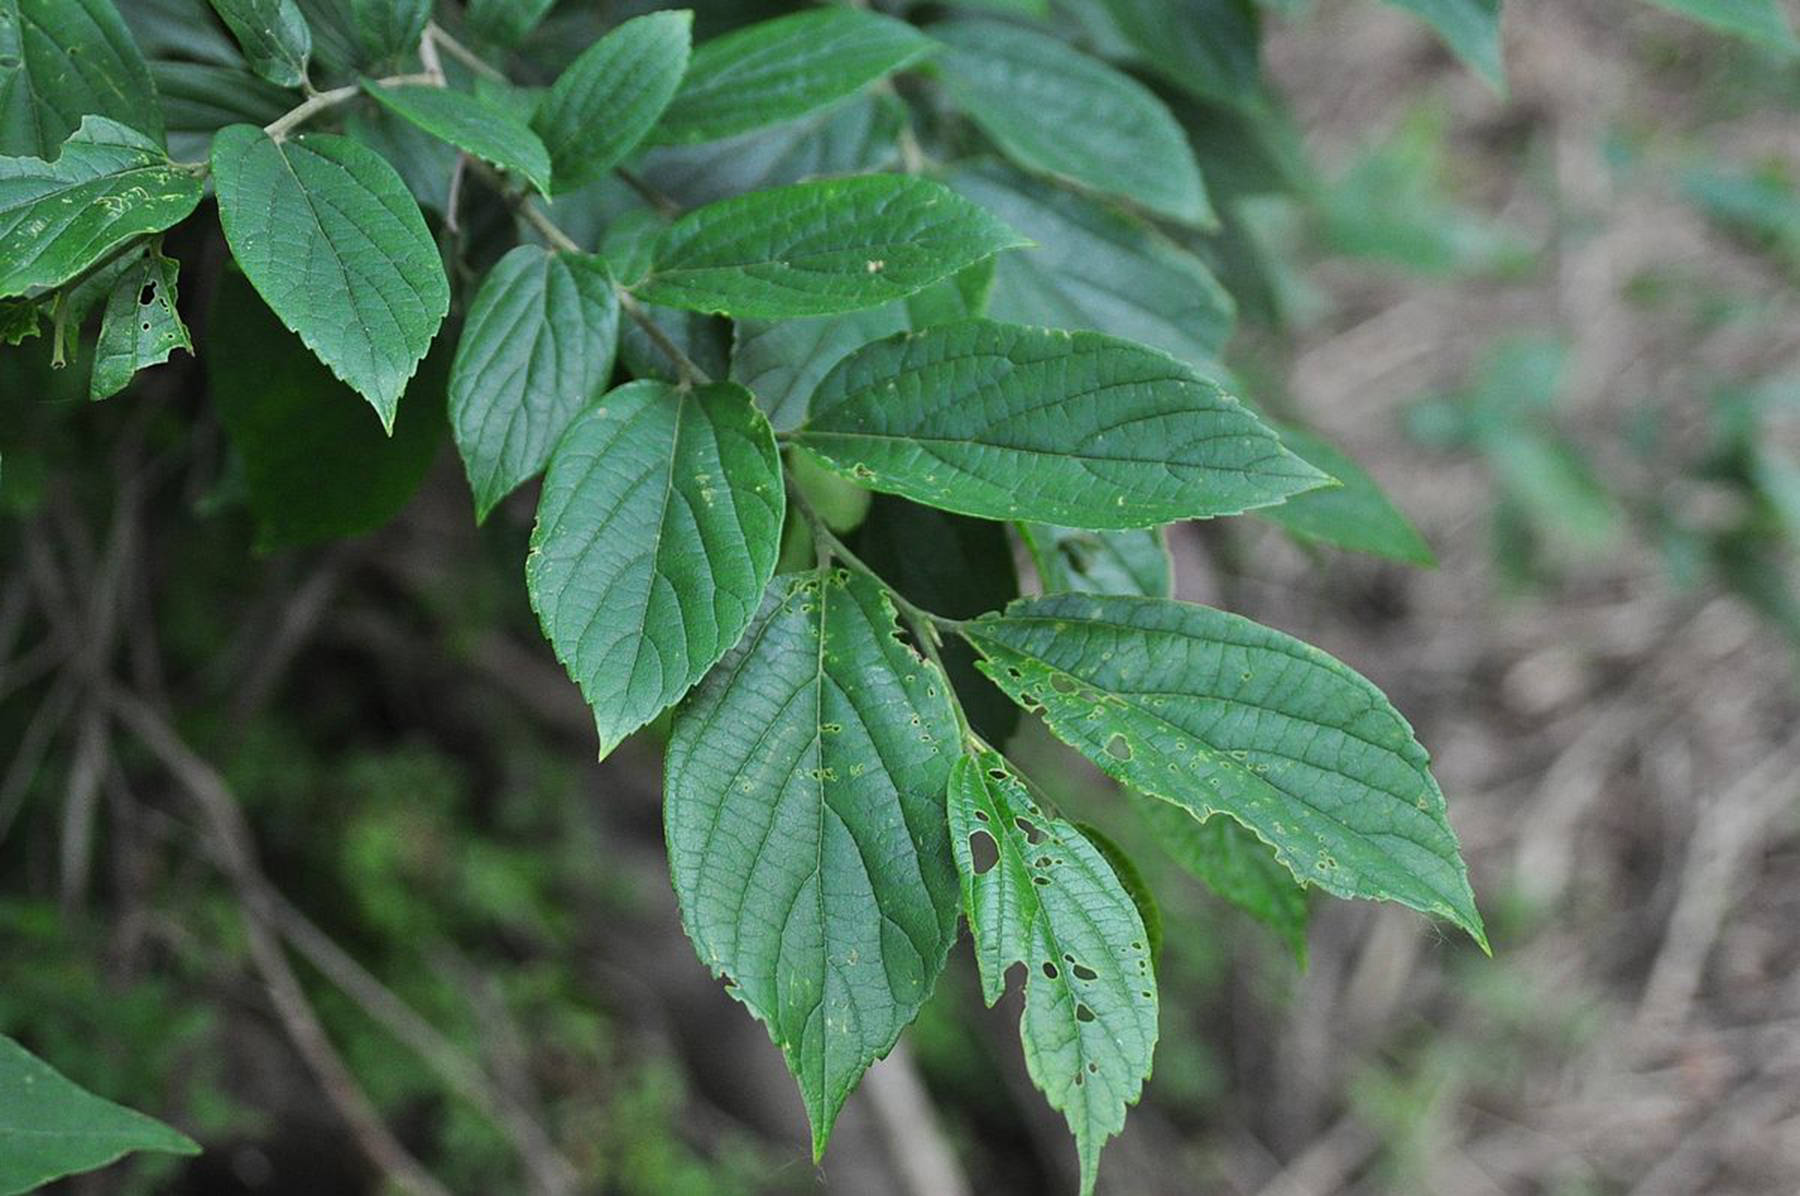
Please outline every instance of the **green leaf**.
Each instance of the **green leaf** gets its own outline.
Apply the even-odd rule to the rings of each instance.
[[[652,272],[635,289],[644,300],[669,306],[743,317],[778,318],[826,315],[879,306],[915,292],[983,258],[1024,243],[996,219],[933,181],[898,175],[875,175],[801,183],[719,201],[685,215],[662,234],[654,252]]]
[[[864,485],[965,514],[1100,528],[1145,527],[1181,519],[1238,513],[1317,486],[1326,478],[1281,447],[1277,437],[1229,395],[1182,363],[1159,352],[1103,335],[970,321],[876,342],[843,360],[823,381],[794,440]]]
[[[948,787],[951,838],[986,1001],[993,1006],[1005,991],[1007,970],[1018,963],[1025,966],[1025,1005],[1019,1026],[1028,1071],[1052,1107],[1064,1113],[1078,1146],[1083,1194],[1093,1192],[1101,1146],[1123,1128],[1127,1108],[1137,1100],[1150,1073],[1157,1034],[1158,1005],[1147,932],[1136,905],[1101,851],[1071,824],[1046,814],[996,752],[981,752],[957,760]]]
[[[111,0],[0,0],[0,154],[48,158],[90,116],[106,117],[139,131],[160,145],[163,135],[162,114],[145,60]]]
[[[21,295],[67,282],[136,238],[165,230],[191,214],[202,196],[200,179],[172,164],[154,142],[134,129],[104,117],[88,116],[52,163],[34,157],[0,157],[0,297]]]
[[[591,46],[563,71],[543,100],[533,123],[551,153],[558,190],[570,190],[604,175],[640,143],[664,113],[688,68],[693,13],[684,10],[653,13],[626,21]]]
[[[777,432],[788,432],[804,421],[810,396],[826,373],[851,352],[876,339],[907,329],[906,310],[895,304],[840,315],[778,321],[741,320],[736,323],[730,366],[731,376],[751,391]]]
[[[177,288],[178,264],[154,249],[120,279],[108,297],[96,345],[90,388],[90,399],[105,399],[124,389],[139,369],[165,363],[175,349],[194,351],[188,331],[177,311]]]
[[[218,129],[236,123],[269,124],[295,105],[294,94],[238,67],[165,60],[155,60],[151,69],[162,101],[171,155],[180,160],[204,160],[210,156],[212,136]]]
[[[513,489],[545,467],[555,443],[581,410],[598,397],[609,380],[617,347],[619,313],[612,280],[604,260],[593,256],[557,254],[534,245],[520,245],[498,262],[477,291],[460,339],[450,377],[449,408],[453,432],[474,493],[478,522]]]
[[[737,642],[755,614],[776,563],[786,499],[773,432],[743,387],[723,382],[691,389],[642,380],[613,390],[579,417],[557,443],[543,487],[526,573],[531,600],[549,641],[593,708],[602,756],[682,696]]]
[[[315,544],[363,534],[385,525],[407,504],[422,482],[442,443],[445,376],[449,359],[448,344],[438,345],[406,388],[407,401],[388,436],[358,395],[340,382],[277,319],[241,274],[229,269],[221,277],[205,329],[203,351],[211,398],[230,443],[241,459],[259,550]]]
[[[554,4],[556,0],[469,0],[465,15],[465,22],[478,38],[508,48],[518,45],[535,29]]]
[[[1436,564],[1429,545],[1362,467],[1322,437],[1285,423],[1277,428],[1283,442],[1293,452],[1342,484],[1296,496],[1283,504],[1258,513],[1278,525],[1300,539],[1428,567]]]
[[[346,117],[344,135],[372,150],[391,165],[421,208],[442,215],[448,211],[450,196],[450,181],[455,171],[458,152],[454,147],[428,134],[410,122],[377,105],[370,104],[353,109]]]
[[[62,1176],[94,1170],[138,1150],[195,1156],[201,1148],[185,1135],[149,1117],[88,1093],[9,1038],[0,1034],[0,1196],[27,1192]]]
[[[1003,257],[1017,255],[998,255],[969,266],[955,275],[909,297],[906,301],[908,318],[913,330],[919,331],[936,324],[952,323],[986,316],[996,273],[996,263]]]
[[[389,61],[416,50],[431,14],[433,0],[338,0],[347,5],[353,29],[363,54],[356,65]]]
[[[906,23],[855,7],[826,7],[754,24],[700,45],[685,80],[651,138],[660,144],[682,144],[713,140],[798,117],[855,94],[869,84],[922,58],[933,49],[932,41]]]
[[[1652,4],[1722,31],[1780,51],[1793,51],[1800,48],[1789,20],[1778,0],[1647,0]]]
[[[381,86],[370,80],[363,80],[363,89],[384,107],[428,133],[503,170],[520,174],[541,193],[550,190],[551,157],[535,133],[506,110],[487,103],[471,94],[429,85]]]
[[[878,584],[832,568],[777,578],[749,632],[677,712],[667,757],[665,807],[671,872],[685,927],[702,961],[767,1027],[799,1083],[819,1155],[847,1095],[871,1063],[887,1054],[929,995],[955,937],[958,895],[943,802],[959,732],[942,677],[899,639],[893,608]]]
[[[343,136],[311,133],[278,143],[257,127],[235,124],[216,135],[212,160],[221,223],[235,258],[271,308],[337,376],[366,397],[391,431],[400,396],[449,309],[449,288],[438,250],[415,203],[395,169],[373,151]]]
[[[1015,163],[1029,170],[1055,175],[1103,193],[1119,196],[1176,220],[1201,226],[1215,222],[1187,136],[1161,101],[1143,85],[1102,62],[1074,50],[1048,34],[990,21],[968,20],[932,26],[932,34],[949,47],[936,60],[949,95]]]
[[[311,31],[294,0],[211,0],[213,8],[238,42],[249,65],[262,78],[284,87],[299,87],[305,79],[312,46]]]
[[[1455,53],[1497,89],[1504,92],[1505,80],[1501,41],[1501,0],[1387,0],[1392,4],[1412,12],[1431,25]],[[1674,0],[1665,6],[1675,8],[1684,7],[1682,0]],[[1740,7],[1739,0],[1726,0]]]
[[[1160,845],[1167,854],[1224,900],[1273,929],[1303,967],[1306,961],[1309,908],[1304,889],[1268,846],[1230,817],[1217,814],[1203,821],[1180,806],[1133,793],[1131,801]]]
[[[1252,0],[1185,0],[1172,4],[1165,0],[1072,0],[1079,19],[1124,44],[1130,54],[1166,82],[1199,98],[1222,101],[1245,109],[1262,106],[1259,57],[1260,23]]]
[[[1094,531],[1027,523],[1018,527],[1045,592],[1071,592],[1168,598],[1173,595],[1173,567],[1162,527],[1108,531]]]
[[[1335,659],[1291,637],[1219,610],[1157,599],[1061,595],[1021,600],[999,615],[968,623],[963,632],[986,659],[985,671],[1021,705],[1040,710],[1052,731],[1126,786],[1181,806],[1201,818],[1224,812],[1256,833],[1300,881],[1343,897],[1392,900],[1449,920],[1486,946],[1484,932],[1441,793],[1410,727],[1374,685]]]
[[[1235,303],[1202,260],[1134,218],[1074,194],[1032,183],[1028,178],[996,163],[958,170],[947,182],[959,193],[999,217],[1036,244],[998,258],[988,312],[995,320],[1104,332],[1165,350],[1210,374],[1235,322]]]

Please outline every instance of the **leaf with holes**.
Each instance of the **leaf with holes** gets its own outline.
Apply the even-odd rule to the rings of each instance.
[[[543,100],[532,123],[548,148],[554,164],[557,189],[566,191],[600,178],[636,147],[656,123],[681,83],[689,62],[692,13],[685,11],[652,13],[626,21],[589,47],[562,72]]]
[[[105,117],[88,116],[52,162],[32,157],[0,157],[0,297],[23,295],[66,283],[138,238],[163,231],[185,218],[198,204],[203,190],[198,176],[171,163],[161,149],[144,134]]]
[[[786,498],[773,433],[746,390],[728,382],[689,389],[640,380],[606,394],[570,426],[551,455],[526,569],[528,590],[546,635],[593,708],[602,756],[688,691],[741,637],[756,611],[775,568]]]
[[[1025,244],[1001,222],[934,181],[899,175],[871,175],[796,184],[722,200],[686,214],[662,234],[653,252],[651,273],[633,289],[645,300],[668,306],[742,317],[777,318],[828,315],[880,306],[914,293],[990,255]]]
[[[237,41],[250,67],[261,77],[283,87],[299,87],[305,79],[312,43],[310,27],[293,0],[212,0],[212,6]]]
[[[776,579],[748,634],[678,710],[667,756],[665,810],[671,869],[684,925],[703,963],[765,1024],[798,1081],[812,1127],[815,1158],[821,1153],[844,1100],[871,1063],[887,1054],[929,996],[955,936],[958,895],[943,802],[959,732],[943,677],[899,639],[893,607],[879,585],[829,568]]]
[[[619,314],[616,295],[606,263],[598,257],[555,253],[534,245],[520,245],[495,265],[476,293],[458,344],[450,381],[449,406],[453,433],[474,494],[478,522],[511,491],[544,467],[557,440],[583,408],[596,398],[609,380],[617,347]]]
[[[551,163],[549,153],[535,133],[509,111],[469,93],[428,85],[383,86],[365,79],[363,89],[382,106],[427,133],[501,169],[519,174],[541,193],[550,190]]]
[[[309,134],[278,142],[254,126],[233,125],[217,134],[211,156],[221,224],[234,256],[253,285],[279,317],[341,379],[367,398],[391,431],[400,396],[448,311],[449,289],[440,255],[420,212],[395,169],[373,151],[341,135]]]
[[[1083,1194],[1093,1190],[1101,1146],[1123,1128],[1127,1107],[1135,1103],[1150,1072],[1157,1035],[1157,998],[1147,932],[1137,907],[1101,851],[1074,826],[1044,813],[998,753],[981,752],[956,761],[948,789],[951,839],[987,1003],[991,1006],[1004,994],[1008,967],[1024,964],[1026,989],[1020,1030],[1028,1071],[1051,1105],[1065,1115],[1079,1150]]]
[[[1408,723],[1371,682],[1320,650],[1254,622],[1211,608],[1163,600],[1109,596],[1058,595],[1013,602],[1004,613],[964,625],[963,632],[985,658],[984,671],[1024,707],[1041,711],[1051,730],[1116,779],[1144,793],[1180,805],[1201,819],[1224,812],[1256,833],[1300,881],[1343,897],[1392,900],[1453,922],[1486,948],[1485,935],[1441,793]]]
[[[138,370],[164,363],[176,349],[194,351],[188,331],[177,311],[177,289],[178,263],[153,249],[121,277],[108,296],[96,344],[89,398],[96,400],[108,398],[127,387]]]
[[[852,7],[828,7],[760,22],[708,41],[696,51],[686,78],[651,139],[664,145],[709,141],[799,117],[849,97],[875,81],[922,58],[935,48],[932,41],[908,24],[883,15]]]
[[[0,154],[47,158],[89,118],[99,116],[132,127],[160,146],[163,135],[162,113],[145,60],[111,0],[0,0]]]
[[[1304,889],[1264,842],[1229,816],[1215,815],[1203,821],[1179,805],[1133,793],[1132,802],[1160,846],[1169,856],[1223,899],[1271,928],[1305,966],[1309,909]]]
[[[844,360],[823,379],[794,441],[866,486],[965,514],[1099,529],[1145,527],[1181,519],[1231,514],[1281,501],[1328,479],[1288,452],[1257,418],[1194,369],[1158,351],[1095,333],[1071,333],[975,320],[875,342]]]

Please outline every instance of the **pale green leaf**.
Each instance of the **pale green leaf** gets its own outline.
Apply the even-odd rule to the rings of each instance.
[[[727,382],[688,389],[642,380],[610,391],[576,420],[557,444],[544,483],[526,574],[531,600],[556,654],[579,684],[594,713],[602,756],[687,692],[739,639],[758,609],[777,557],[786,499],[773,433],[744,388]]]
[[[1020,534],[1030,554],[1044,591],[1167,597],[1173,596],[1173,566],[1162,528],[1095,531],[1028,523],[1019,525]]]
[[[788,432],[804,421],[810,397],[825,374],[848,354],[874,340],[907,329],[907,314],[899,304],[889,305],[841,315],[777,321],[744,320],[736,322],[730,368],[732,378],[751,390],[777,432]]]
[[[906,23],[859,8],[829,6],[754,24],[706,42],[696,50],[688,76],[651,137],[658,144],[680,144],[714,140],[805,115],[858,92],[871,83],[922,58],[933,49],[932,41]]]
[[[1230,817],[1218,813],[1203,821],[1179,805],[1133,793],[1131,802],[1144,819],[1160,848],[1220,897],[1271,928],[1304,966],[1306,956],[1309,910],[1305,890],[1265,843]]]
[[[211,0],[212,6],[237,41],[249,65],[262,78],[284,87],[298,87],[305,80],[312,44],[311,31],[294,0]]]
[[[1065,1115],[1079,1150],[1082,1193],[1093,1191],[1101,1146],[1124,1127],[1127,1107],[1135,1103],[1150,1072],[1157,1035],[1158,1005],[1148,935],[1137,907],[1102,852],[1074,826],[1043,811],[997,753],[983,751],[956,761],[948,788],[951,837],[986,1000],[992,1006],[1005,991],[1007,969],[1023,963],[1026,989],[1020,1032],[1029,1073],[1050,1104]]]
[[[199,1154],[199,1146],[183,1134],[151,1118],[85,1091],[9,1038],[0,1035],[0,1196],[16,1196],[65,1175],[95,1170],[139,1150],[184,1155]]]
[[[1157,599],[1062,595],[1020,600],[1002,614],[968,623],[964,632],[986,659],[985,671],[1022,704],[1041,711],[1051,730],[1121,782],[1205,818],[1223,812],[1253,830],[1300,881],[1343,897],[1392,900],[1452,921],[1485,946],[1484,932],[1442,796],[1410,727],[1374,685],[1332,657],[1286,635],[1220,610]]]
[[[520,174],[540,192],[549,191],[551,166],[549,154],[535,133],[505,109],[488,103],[472,94],[429,85],[382,86],[365,79],[363,87],[379,104],[431,135],[497,167]]]
[[[1432,26],[1452,50],[1496,88],[1504,91],[1505,81],[1501,41],[1501,0],[1387,0],[1392,4],[1411,11]],[[1667,7],[1682,7],[1682,0],[1673,0]]]
[[[1687,17],[1725,33],[1732,34],[1780,51],[1792,52],[1800,47],[1796,40],[1793,27],[1779,0],[1647,0],[1652,4]]]
[[[212,163],[221,223],[235,259],[271,308],[337,376],[366,397],[391,430],[399,398],[448,311],[449,290],[441,258],[417,205],[393,167],[373,151],[343,136],[310,133],[279,143],[254,126],[234,125],[215,136]]]
[[[89,116],[63,146],[53,163],[30,157],[0,157],[0,297],[19,295],[67,282],[136,238],[165,230],[189,215],[202,197],[201,182],[193,173],[174,166],[156,144],[137,130],[104,117]]]
[[[932,26],[931,33],[948,47],[935,60],[950,96],[1014,162],[1027,169],[1066,178],[1092,190],[1121,197],[1178,221],[1203,225],[1214,221],[1191,146],[1171,113],[1153,93],[1127,75],[1045,33],[989,21],[968,20]]]
[[[842,361],[824,379],[794,440],[862,484],[964,514],[1096,528],[1145,527],[1187,518],[1232,514],[1275,502],[1323,483],[1325,477],[1288,452],[1256,417],[1192,368],[1160,352],[1098,334],[969,321],[875,342]]]
[[[557,254],[534,245],[520,245],[494,266],[476,293],[459,341],[450,379],[449,408],[453,432],[474,493],[478,521],[515,488],[544,467],[557,440],[584,407],[597,398],[609,379],[617,346],[619,314],[612,279],[602,258]]]
[[[1423,566],[1435,565],[1435,558],[1427,542],[1360,465],[1329,442],[1309,431],[1286,424],[1276,427],[1284,443],[1294,453],[1341,483],[1297,496],[1278,507],[1269,508],[1258,513],[1301,539]]]
[[[543,99],[533,123],[551,153],[558,191],[571,190],[607,173],[645,138],[675,95],[689,64],[692,13],[684,10],[654,13],[628,20],[589,47],[565,69]]]
[[[107,299],[97,340],[90,386],[90,399],[105,399],[126,388],[138,370],[166,362],[175,349],[194,351],[189,334],[177,311],[178,263],[152,250],[120,278]]]
[[[654,251],[652,272],[634,289],[644,300],[669,306],[742,317],[777,318],[833,314],[879,306],[913,293],[981,259],[1024,243],[998,220],[936,182],[900,175],[876,175],[802,183],[723,200],[688,213],[663,233]]]
[[[1201,260],[1138,220],[1083,197],[1042,185],[996,163],[960,169],[948,181],[953,189],[1002,219],[1036,244],[998,258],[988,314],[997,320],[1106,333],[1160,348],[1211,374],[1236,318],[1233,299]]]
[[[160,145],[163,135],[162,114],[145,60],[111,0],[0,0],[0,154],[48,158],[90,116],[106,117],[137,130]]]
[[[829,569],[778,577],[748,634],[677,712],[666,764],[665,814],[672,876],[685,927],[702,961],[767,1027],[799,1083],[819,1154],[848,1093],[871,1063],[887,1054],[930,994],[956,934],[957,885],[945,815],[945,793],[959,733],[942,676],[901,641],[886,593],[866,579]]]

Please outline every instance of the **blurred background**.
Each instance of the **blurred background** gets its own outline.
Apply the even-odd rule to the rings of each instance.
[[[1320,430],[1353,455],[1422,531],[1437,567],[1409,568],[1321,547],[1247,519],[1172,530],[1180,597],[1227,607],[1320,644],[1386,688],[1432,751],[1493,937],[1494,959],[1402,909],[1319,901],[1303,956],[1160,859],[1101,778],[1027,726],[1016,749],[1068,809],[1133,848],[1164,909],[1162,1040],[1146,1098],[1102,1160],[1102,1192],[1261,1194],[1772,1194],[1800,1192],[1800,590],[1800,66],[1629,0],[1506,0],[1506,96],[1456,62],[1417,20],[1367,0],[1324,0],[1272,21],[1266,62],[1310,165],[1255,163],[1222,190],[1242,236],[1220,265],[1245,303],[1229,362],[1258,403]],[[589,716],[538,634],[518,579],[533,508],[521,495],[477,531],[453,453],[420,462],[421,490],[380,532],[317,549],[258,555],[212,422],[180,454],[164,451],[157,421],[191,405],[192,369],[153,371],[134,400],[47,417],[41,372],[15,355],[0,365],[0,501],[0,1024],[89,1088],[170,1120],[207,1144],[199,1161],[140,1160],[72,1185],[74,1192],[357,1193],[377,1188],[291,1030],[297,1000],[399,1137],[453,1190],[654,1193],[1018,1194],[1074,1190],[1073,1147],[1022,1071],[1012,1001],[984,1011],[965,944],[916,1027],[852,1100],[822,1167],[808,1163],[803,1112],[776,1050],[698,963],[677,922],[660,838],[659,747],[651,732],[596,765]],[[107,719],[79,679],[114,658],[143,704]],[[244,905],[260,908],[294,948],[273,979]]]

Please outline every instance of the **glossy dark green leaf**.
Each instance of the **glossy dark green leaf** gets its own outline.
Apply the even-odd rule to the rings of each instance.
[[[213,8],[238,42],[245,59],[256,73],[270,82],[285,87],[298,87],[305,79],[312,46],[311,31],[294,0],[211,0]]]
[[[689,61],[692,14],[686,10],[653,13],[627,21],[590,46],[563,71],[542,101],[533,123],[551,153],[558,190],[570,190],[606,174],[641,142],[663,114],[687,70]]]
[[[145,60],[111,0],[0,0],[0,154],[48,158],[91,116],[105,117],[135,129],[160,145],[163,135],[162,114]]]
[[[794,440],[863,485],[964,514],[1096,528],[1148,527],[1181,519],[1238,513],[1320,485],[1324,477],[1281,447],[1277,437],[1234,399],[1179,361],[1152,349],[1097,334],[970,321],[876,342],[845,359],[825,377]]]
[[[1144,819],[1156,841],[1167,854],[1221,898],[1272,929],[1302,965],[1306,962],[1309,909],[1305,891],[1268,845],[1230,817],[1216,814],[1202,821],[1186,809],[1162,800],[1131,794],[1132,803]]]
[[[672,878],[686,929],[702,961],[766,1026],[798,1081],[819,1155],[845,1099],[870,1064],[887,1053],[930,994],[956,934],[957,885],[945,815],[945,789],[958,748],[958,729],[942,676],[900,640],[893,609],[879,586],[836,569],[778,577],[747,635],[677,712],[666,764],[665,814]]]
[[[194,351],[189,334],[177,311],[178,263],[152,250],[120,278],[107,299],[96,344],[89,398],[97,400],[107,398],[126,388],[138,370],[166,362],[175,349]]]
[[[810,397],[825,374],[848,354],[874,340],[907,329],[907,314],[899,304],[889,305],[840,315],[776,321],[743,320],[736,322],[730,366],[731,376],[749,389],[778,432],[788,432],[804,421]]]
[[[535,133],[508,111],[468,93],[430,85],[383,86],[365,80],[363,89],[384,107],[424,131],[499,168],[519,174],[541,192],[550,190],[551,156]]]
[[[740,638],[759,607],[778,554],[786,498],[773,433],[744,388],[728,382],[687,389],[652,380],[619,387],[588,408],[559,440],[547,470],[526,570],[528,590],[546,636],[593,708],[602,756],[686,693]]]
[[[1020,534],[1030,554],[1044,591],[1167,597],[1173,596],[1173,568],[1163,528],[1094,531],[1030,523],[1019,525]]]
[[[1301,539],[1423,566],[1435,565],[1435,558],[1427,542],[1361,466],[1329,442],[1311,432],[1289,425],[1276,428],[1290,450],[1342,484],[1299,495],[1281,505],[1258,513]]]

